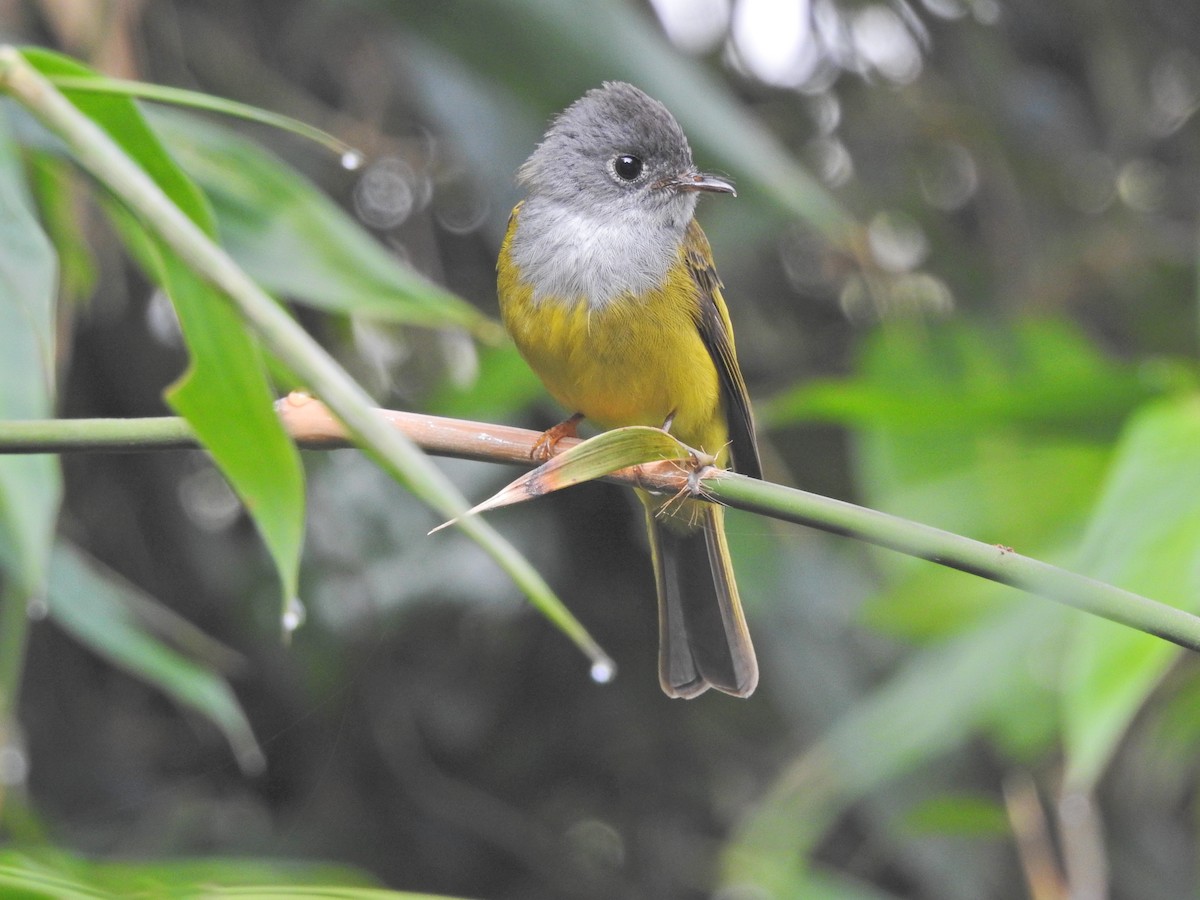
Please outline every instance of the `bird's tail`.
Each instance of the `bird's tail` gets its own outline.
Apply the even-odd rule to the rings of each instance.
[[[670,506],[660,498],[643,494],[657,584],[660,633],[659,663],[661,687],[669,697],[693,698],[711,687],[739,697],[748,697],[755,689],[758,679],[757,661],[741,606],[724,532],[722,506],[688,499]]]

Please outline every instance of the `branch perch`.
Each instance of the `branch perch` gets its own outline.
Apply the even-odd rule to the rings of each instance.
[[[1022,555],[1006,547],[981,542],[850,503],[711,468],[693,486],[688,472],[675,462],[653,462],[612,473],[605,480],[671,493],[692,489],[703,496],[729,506],[851,537],[1014,587],[1157,636],[1188,649],[1200,651],[1200,618],[1171,606]],[[150,450],[198,446],[182,419],[160,418],[125,420],[0,421],[0,453]],[[376,415],[429,453],[466,459],[529,466],[540,432],[514,427],[387,410],[376,410]],[[353,446],[344,428],[324,404],[306,394],[294,393],[275,404],[286,429],[303,449],[333,449]],[[559,444],[563,450],[578,442],[567,438]]]

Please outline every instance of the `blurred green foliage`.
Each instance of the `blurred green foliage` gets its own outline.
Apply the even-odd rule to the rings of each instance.
[[[65,457],[61,516],[57,471],[46,458],[0,459],[2,609],[49,599],[49,623],[34,622],[24,656],[0,637],[0,686],[20,683],[19,728],[2,735],[3,837],[23,851],[45,841],[92,857],[148,860],[140,875],[54,853],[2,857],[0,875],[31,891],[39,872],[104,891],[144,882],[185,885],[204,878],[178,857],[237,856],[214,882],[284,886],[293,878],[252,858],[326,859],[341,868],[296,881],[350,884],[353,867],[394,888],[486,897],[1010,897],[1102,889],[1117,897],[1171,898],[1196,894],[1197,662],[1166,643],[935,566],[734,514],[729,536],[764,671],[752,700],[667,703],[655,685],[652,581],[633,506],[618,490],[594,484],[489,518],[536,562],[623,668],[614,685],[592,685],[567,643],[514,602],[515,590],[476,548],[452,533],[426,539],[433,517],[354,453],[306,454],[309,523],[300,582],[312,615],[289,649],[278,646],[278,582],[240,504],[200,453]],[[559,413],[508,347],[475,347],[495,310],[492,266],[520,164],[552,113],[604,78],[633,80],[675,110],[702,165],[735,177],[739,199],[702,204],[775,477],[1017,550],[1189,609],[1200,599],[1200,418],[1196,255],[1200,13],[1183,3],[814,0],[798,32],[786,4],[520,0],[489,3],[163,0],[154,4],[103,4],[72,20],[49,2],[1,7],[4,39],[54,46],[109,74],[198,89],[309,119],[364,149],[369,165],[358,174],[289,137],[179,112],[147,117],[180,172],[195,180],[229,251],[270,290],[313,307],[302,319],[385,404],[543,426]],[[0,160],[0,415],[161,415],[164,392],[187,364],[179,332],[58,149],[6,103]],[[445,465],[468,496],[487,497],[509,474],[451,461]],[[756,49],[754,21],[780,40],[799,33],[788,68]],[[680,36],[713,9],[709,42]],[[1055,879],[1031,863],[1031,845],[1054,862]]]

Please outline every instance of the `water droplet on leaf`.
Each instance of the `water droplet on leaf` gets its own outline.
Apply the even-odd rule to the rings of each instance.
[[[590,675],[593,681],[600,684],[605,684],[611,682],[615,676],[616,672],[616,665],[610,660],[605,659],[596,662],[591,666]]]
[[[303,603],[296,597],[292,597],[286,602],[281,621],[285,640],[289,640],[292,634],[304,623],[307,614]]]

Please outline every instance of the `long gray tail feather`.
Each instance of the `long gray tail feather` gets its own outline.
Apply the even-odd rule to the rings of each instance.
[[[654,558],[658,592],[660,635],[660,679],[664,692],[673,697],[694,698],[710,687],[740,697],[749,697],[758,683],[758,669],[755,654],[743,615],[725,541],[722,508],[705,503],[694,506],[699,521],[687,528],[675,519],[660,520],[648,506],[647,517]]]

